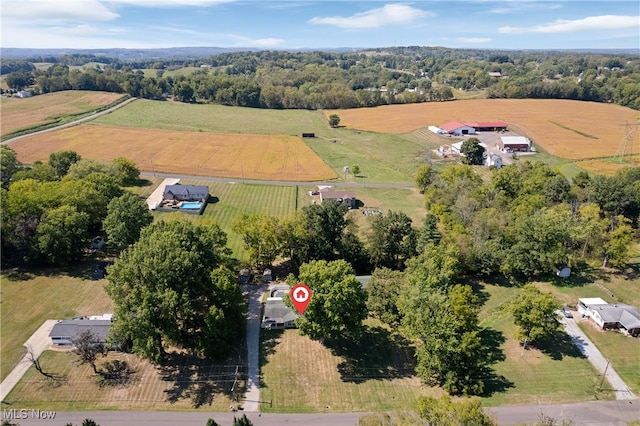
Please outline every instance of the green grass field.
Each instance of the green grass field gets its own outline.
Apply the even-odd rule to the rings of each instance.
[[[66,319],[79,315],[100,314],[113,311],[112,302],[103,290],[104,280],[92,281],[90,276],[94,261],[85,261],[68,271],[50,268],[25,272],[5,271],[1,277],[1,320],[0,331],[2,337],[0,347],[1,360],[0,367],[0,378],[4,379],[26,351],[22,344],[48,319]]]

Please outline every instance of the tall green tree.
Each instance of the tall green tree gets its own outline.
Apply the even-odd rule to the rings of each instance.
[[[121,256],[110,269],[106,291],[114,302],[118,321],[113,324],[111,340],[130,343],[134,352],[154,362],[162,362],[165,358],[167,345],[182,348],[195,355],[219,358],[226,356],[232,340],[242,331],[242,297],[237,286],[233,285],[235,274],[222,266],[230,253],[226,245],[226,236],[215,223],[196,224],[185,219],[168,222],[159,222],[144,229],[138,242],[124,251]]]
[[[404,273],[386,268],[376,268],[373,273],[367,285],[366,291],[367,295],[367,307],[372,316],[394,327],[400,325],[401,320],[401,316],[398,310],[398,299],[405,285],[405,280]]]
[[[460,151],[463,156],[462,161],[463,164],[472,165],[482,165],[484,160],[485,147],[481,146],[478,138],[474,137],[470,137],[463,142]]]
[[[253,265],[257,267],[266,266],[270,266],[282,251],[283,242],[283,238],[280,221],[277,217],[263,213],[250,214],[242,214],[236,216],[231,225],[231,229],[242,237],[244,243],[244,247],[248,252],[249,257],[252,261]]]
[[[343,252],[342,243],[343,232],[350,222],[344,217],[349,208],[344,204],[332,200],[328,200],[320,204],[315,204],[303,207],[302,211],[305,215],[308,228],[306,234],[304,247],[301,253],[301,260],[304,262],[311,260],[334,260],[342,257]]]
[[[435,171],[432,166],[424,164],[419,166],[416,172],[415,182],[418,189],[422,194],[426,189],[432,182]]]
[[[371,221],[371,232],[368,239],[369,246],[368,248],[370,255],[372,264],[376,266],[382,266],[397,269],[403,269],[405,262],[416,254],[416,233],[412,226],[412,221],[405,213],[389,211],[387,214],[380,216],[374,216]]]
[[[518,295],[511,303],[510,310],[514,317],[514,322],[519,327],[518,336],[525,347],[530,343],[534,343],[551,336],[560,326],[557,316],[556,311],[560,306],[556,299],[549,292],[543,292],[531,284],[526,284],[520,291]]]
[[[74,206],[64,205],[48,211],[43,216],[41,221],[37,227],[37,236],[38,248],[45,259],[49,262],[55,264],[67,264],[79,258],[88,240],[88,232],[89,218],[87,214],[82,212],[78,212]]]
[[[339,127],[338,126],[341,120],[339,116],[336,114],[331,114],[329,117],[329,125],[333,128]]]
[[[130,160],[125,157],[118,157],[112,161],[113,173],[114,177],[116,177],[122,185],[126,186],[135,184],[139,177],[140,173],[138,168],[133,161]]]
[[[103,222],[103,228],[107,235],[108,240],[113,246],[121,248],[125,247],[136,242],[139,238],[141,230],[153,222],[153,216],[150,212],[147,204],[136,195],[130,192],[125,192],[122,196],[112,199],[107,206],[107,215]]]
[[[70,150],[62,150],[50,154],[49,158],[48,163],[55,171],[58,177],[61,178],[65,176],[68,172],[69,168],[74,164],[81,160],[81,156],[77,152]]]
[[[366,296],[360,283],[356,278],[353,268],[344,260],[328,261],[320,260],[300,265],[299,281],[309,286],[312,291],[312,296],[303,316],[295,320],[301,334],[306,335],[315,340],[330,341],[358,334],[361,330],[363,320],[367,317]]]
[[[10,148],[5,145],[0,145],[0,179],[4,187],[8,187],[10,181],[12,177],[23,165],[17,160],[17,156],[14,150]]]

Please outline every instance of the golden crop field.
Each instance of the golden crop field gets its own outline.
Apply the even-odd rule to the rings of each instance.
[[[21,139],[10,145],[16,152],[20,161],[28,164],[38,160],[45,161],[50,153],[62,150],[74,150],[83,157],[109,161],[120,156],[128,157],[142,170],[181,174],[228,177],[237,179],[290,180],[311,181],[332,179],[337,177],[334,171],[298,137],[283,135],[262,135],[175,131],[95,125],[80,125],[74,127]]]
[[[624,158],[618,157],[603,159],[596,159],[579,161],[574,164],[583,169],[597,174],[608,175],[612,175],[619,170],[625,167],[640,167],[640,157],[639,153],[634,155],[626,155]],[[639,150],[633,151],[638,153]]]
[[[5,135],[20,129],[50,122],[62,116],[89,111],[112,103],[123,96],[122,94],[90,91],[74,91],[70,90],[41,95],[23,99],[19,98],[7,98],[3,97],[0,103],[0,135]]]
[[[325,115],[338,114],[341,119],[341,124],[349,128],[386,133],[406,133],[432,125],[439,125],[449,121],[504,121],[513,129],[520,132],[549,153],[567,159],[584,159],[614,156],[625,139],[625,122],[636,125],[640,120],[640,112],[619,105],[566,100],[502,99],[478,99],[447,102],[438,102],[415,104],[393,105],[370,108],[325,111]],[[640,154],[640,145],[636,140],[628,154]]]

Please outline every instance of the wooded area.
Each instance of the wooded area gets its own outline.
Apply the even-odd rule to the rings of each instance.
[[[115,92],[151,99],[163,99],[170,96],[184,102],[207,102],[227,105],[266,108],[309,109],[353,108],[389,104],[452,100],[456,90],[491,98],[539,98],[583,100],[614,103],[640,110],[640,58],[633,54],[542,51],[503,51],[452,49],[433,47],[399,47],[347,53],[267,51],[226,53],[199,59],[174,59],[132,62],[91,55],[74,55],[2,60],[2,72],[7,73],[7,84],[13,91],[30,87],[35,94],[64,90],[97,90]],[[33,64],[42,62],[54,63],[45,71],[37,70]],[[172,73],[184,67],[199,68],[186,75]],[[156,71],[154,76],[144,70]],[[78,68],[90,62],[90,67]]]

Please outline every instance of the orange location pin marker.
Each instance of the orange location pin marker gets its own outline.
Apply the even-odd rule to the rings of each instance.
[[[292,288],[290,292],[291,299],[293,304],[300,315],[302,315],[306,309],[311,299],[312,293],[311,289],[305,284],[299,283]]]

